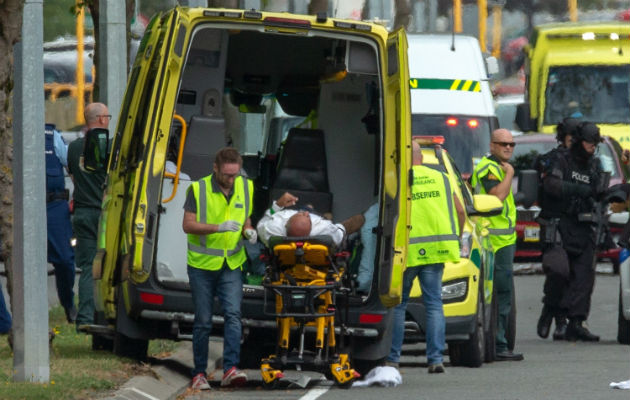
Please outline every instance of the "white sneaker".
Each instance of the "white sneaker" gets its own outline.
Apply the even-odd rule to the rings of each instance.
[[[191,387],[193,390],[210,390],[211,388],[208,382],[204,373],[200,373],[196,375],[195,375],[192,380]]]
[[[247,375],[242,371],[238,369],[234,366],[227,371],[223,376],[221,384],[222,387],[236,387],[244,385],[247,381]]]

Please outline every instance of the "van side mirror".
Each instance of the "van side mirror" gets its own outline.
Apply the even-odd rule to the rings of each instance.
[[[537,131],[537,124],[536,120],[531,118],[530,113],[530,105],[527,101],[526,103],[518,104],[516,110],[515,122],[521,131],[526,132],[533,131]]]
[[[490,56],[485,59],[486,63],[487,71],[489,78],[491,76],[499,73],[499,66],[497,58],[493,56]]]
[[[503,208],[503,204],[499,198],[493,195],[483,194],[477,194],[473,196],[473,204],[471,207],[470,205],[466,206],[466,211],[469,216],[481,216],[486,217],[493,216],[501,214]]]
[[[539,186],[539,175],[537,171],[532,169],[520,171],[518,175],[518,185],[517,192],[515,195],[515,203],[520,204],[525,208],[529,208],[537,201]]]
[[[107,164],[109,156],[109,150],[108,146],[109,142],[109,130],[102,128],[95,128],[90,130],[86,133],[83,151],[84,167],[87,171],[94,172],[105,172],[107,168]]]

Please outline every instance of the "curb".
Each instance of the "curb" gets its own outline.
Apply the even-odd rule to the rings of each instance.
[[[112,395],[101,399],[106,400],[174,400],[189,386],[191,378],[190,373],[193,366],[192,342],[187,341],[180,344],[178,350],[166,359],[153,360],[150,369],[154,375],[143,375],[133,377],[128,381]],[[222,356],[223,346],[222,339],[211,337],[210,341],[208,363],[210,372],[222,364]]]

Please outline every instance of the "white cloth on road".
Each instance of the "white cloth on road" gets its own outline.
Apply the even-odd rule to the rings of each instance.
[[[627,381],[617,382],[611,382],[610,385],[611,388],[622,389],[630,389],[630,380],[625,380]]]
[[[368,372],[363,380],[353,382],[353,387],[365,387],[373,385],[376,385],[384,387],[393,387],[402,384],[402,378],[397,368],[389,366],[377,366]]]

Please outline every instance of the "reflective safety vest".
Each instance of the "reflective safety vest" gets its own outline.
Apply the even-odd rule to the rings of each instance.
[[[228,203],[222,191],[216,192],[212,191],[211,174],[196,182],[192,183],[189,190],[193,190],[197,206],[196,221],[208,224],[220,224],[228,220],[238,221],[242,226],[251,214],[251,206],[253,202],[253,182],[241,176],[237,177],[234,182],[233,193]],[[188,241],[187,262],[192,267],[208,270],[220,270],[225,260],[231,270],[241,267],[246,260],[246,255],[240,229],[238,232],[218,232],[206,235],[187,234]]]
[[[413,182],[411,188],[412,201],[411,206],[411,228],[407,258],[407,267],[436,263],[453,262],[459,262],[459,227],[456,216],[456,211],[449,179],[444,173],[422,165],[413,166]]]
[[[515,229],[516,219],[516,208],[511,187],[509,193],[503,202],[503,210],[501,214],[490,217],[486,217],[490,223],[488,230],[494,253],[501,248],[516,243],[517,238]],[[483,157],[472,173],[471,183],[474,189],[476,194],[487,194],[486,190],[481,181],[490,172],[502,182],[505,177],[505,173],[498,163],[487,157]]]

